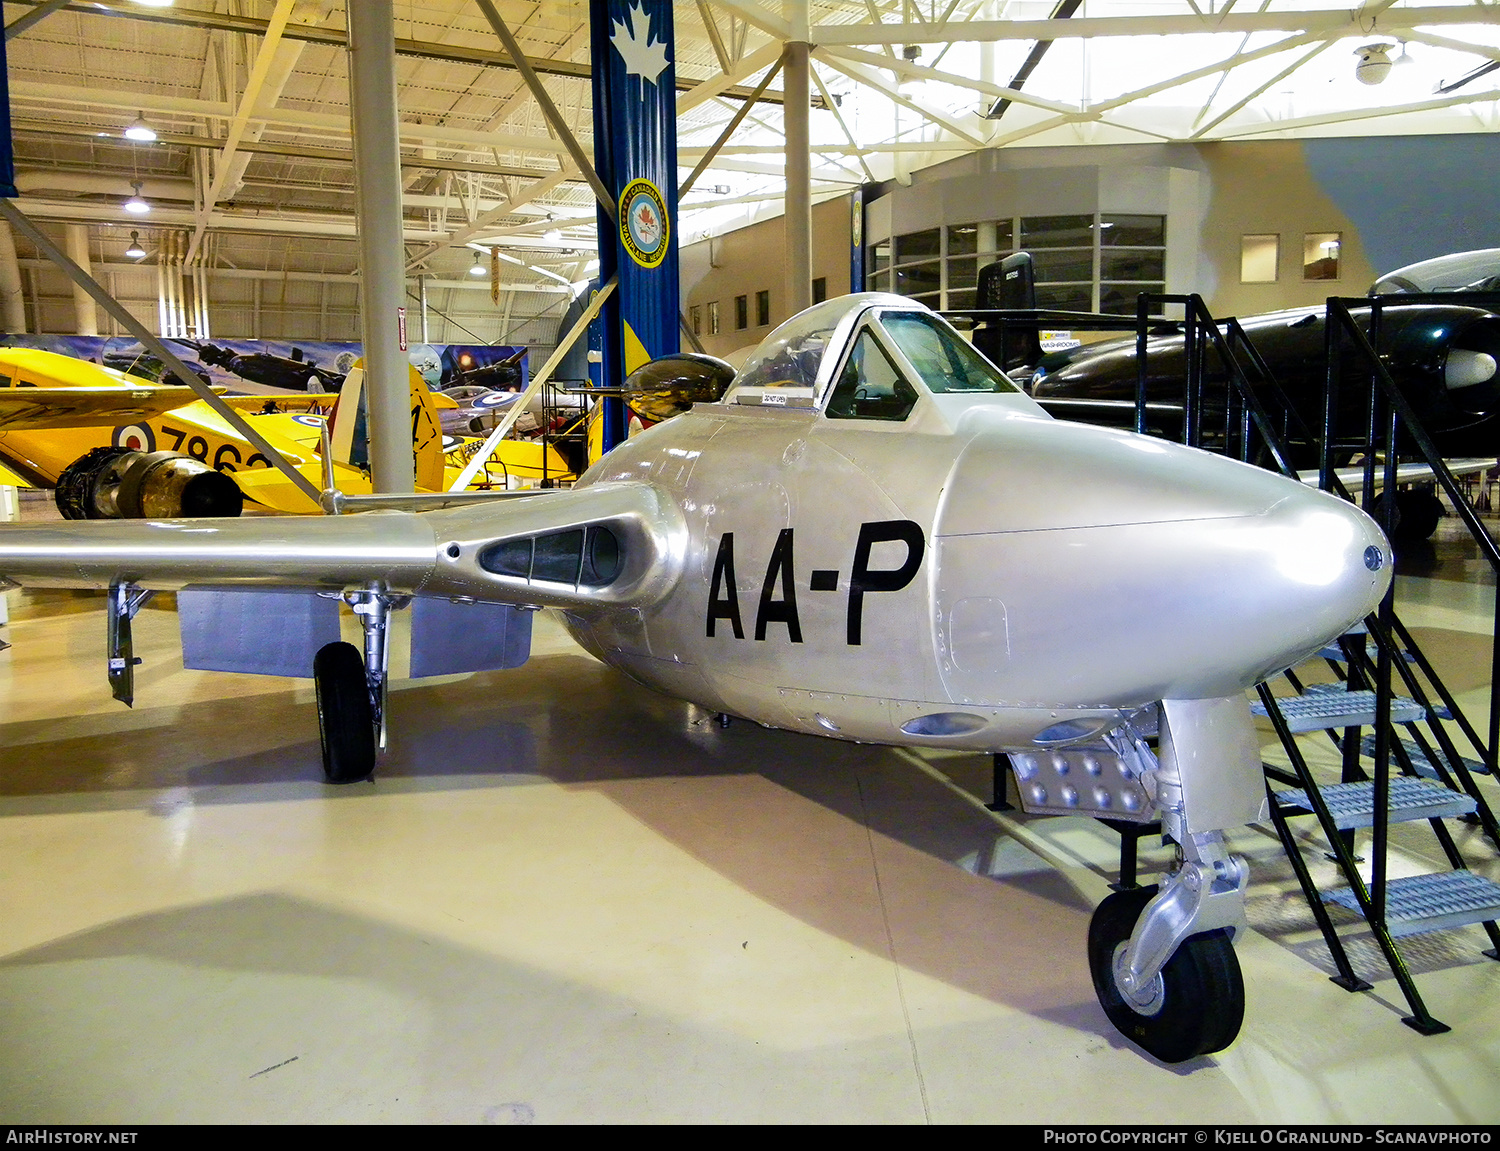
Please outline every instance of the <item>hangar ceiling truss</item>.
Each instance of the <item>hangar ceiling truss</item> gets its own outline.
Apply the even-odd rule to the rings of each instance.
[[[682,238],[691,241],[780,212],[785,183],[781,75],[774,75],[788,41],[812,45],[811,173],[814,197],[833,195],[981,148],[1491,131],[1499,127],[1500,71],[1500,7],[1494,4],[1374,0],[1359,7],[1304,0],[681,0],[675,3],[680,179],[695,175],[682,203]],[[188,261],[225,273],[348,281],[355,271],[344,5],[336,0],[181,0],[166,9],[120,0],[5,2],[21,210],[39,221],[88,225],[98,262],[122,264],[130,226],[184,231]],[[596,249],[587,159],[592,147],[587,0],[431,0],[395,4],[407,267],[454,300],[478,303],[471,248],[503,253],[507,317],[557,316],[573,285],[588,278]],[[1378,85],[1359,82],[1356,50],[1384,44],[1391,64]],[[483,9],[495,10],[552,107],[544,110]],[[137,180],[155,211],[135,223],[121,209]],[[122,130],[140,115],[158,131],[154,144],[124,140]]]

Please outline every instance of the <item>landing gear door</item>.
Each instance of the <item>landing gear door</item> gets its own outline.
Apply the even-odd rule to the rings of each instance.
[[[313,675],[313,659],[321,647],[340,641],[339,603],[309,591],[221,589],[184,589],[176,595],[184,666],[189,669],[308,678]]]
[[[1160,755],[1164,777],[1180,776],[1182,813],[1189,835],[1236,827],[1265,818],[1267,800],[1259,751],[1246,700],[1240,695],[1229,699],[1163,700]]]
[[[500,670],[521,666],[529,658],[533,611],[508,606],[418,595],[412,600],[410,676],[414,678],[488,670]]]

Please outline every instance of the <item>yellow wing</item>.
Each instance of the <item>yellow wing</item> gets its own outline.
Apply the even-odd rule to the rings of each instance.
[[[196,394],[188,387],[150,387],[104,386],[100,387],[29,387],[0,389],[0,430],[17,430],[72,428],[143,422],[198,400]]]

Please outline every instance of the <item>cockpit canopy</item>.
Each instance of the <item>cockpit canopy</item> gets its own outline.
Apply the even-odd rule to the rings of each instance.
[[[1475,291],[1493,291],[1500,287],[1500,249],[1491,248],[1450,254],[1415,263],[1387,273],[1370,289],[1370,295]]]
[[[970,393],[975,394],[1020,393],[1020,389],[945,322],[922,305],[901,296],[865,292],[823,302],[792,317],[768,335],[739,372],[725,399],[725,403],[770,407],[822,409],[828,419],[905,420],[925,389],[930,394]]]

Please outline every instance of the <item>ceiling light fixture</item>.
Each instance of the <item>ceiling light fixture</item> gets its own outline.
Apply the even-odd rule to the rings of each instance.
[[[172,6],[175,0],[131,0],[139,6],[158,8]]]
[[[156,132],[145,119],[143,113],[138,113],[137,118],[125,129],[124,136],[128,139],[141,142],[153,142],[158,138]]]
[[[124,253],[127,257],[135,259],[143,258],[147,253],[140,243],[139,238],[139,233],[136,231],[131,231],[131,243]]]
[[[135,194],[122,205],[126,211],[136,215],[143,215],[151,212],[151,206],[141,195],[142,181],[136,181],[131,184]]]
[[[481,264],[481,252],[475,251],[473,264],[469,270],[469,274],[476,277],[482,277],[487,275],[487,269]]]
[[[1393,63],[1387,54],[1395,45],[1387,43],[1376,43],[1363,46],[1355,50],[1357,61],[1355,69],[1355,77],[1360,83],[1372,86],[1380,84],[1389,76]]]

